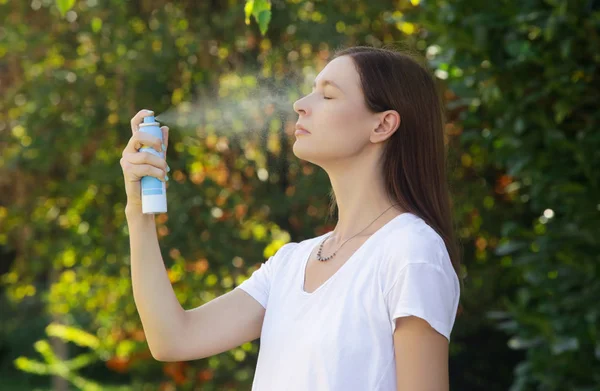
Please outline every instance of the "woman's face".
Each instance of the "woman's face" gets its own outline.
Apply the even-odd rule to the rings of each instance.
[[[297,124],[303,127],[311,133],[296,135],[296,141],[293,146],[293,152],[299,158],[309,161],[322,167],[328,163],[339,163],[350,159],[359,154],[370,145],[370,133],[377,127],[378,119],[375,114],[370,112],[365,104],[364,97],[360,84],[360,77],[356,70],[352,59],[348,56],[341,56],[330,61],[316,78],[312,93],[296,101],[292,107],[299,115]]]

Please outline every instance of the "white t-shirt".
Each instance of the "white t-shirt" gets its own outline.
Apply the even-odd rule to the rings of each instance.
[[[332,232],[299,243],[291,242],[283,246],[246,280],[235,289],[242,289],[260,303],[266,310],[260,341],[259,356],[252,391],[396,391],[396,373],[393,337],[395,318],[412,315],[422,318],[449,341],[459,301],[460,285],[442,238],[422,219],[411,213],[403,213],[388,222],[367,239],[334,275],[312,293],[303,290],[306,264],[313,249]]]

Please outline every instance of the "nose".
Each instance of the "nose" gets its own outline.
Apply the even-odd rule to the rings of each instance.
[[[309,113],[305,98],[307,97],[303,97],[294,102],[293,107],[294,111],[300,115],[306,115]]]

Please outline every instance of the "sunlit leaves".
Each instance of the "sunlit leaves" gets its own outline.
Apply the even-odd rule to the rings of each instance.
[[[271,18],[271,4],[270,0],[246,0],[245,11],[245,23],[250,25],[250,17],[253,16],[257,22],[259,26],[262,35],[265,35]]]
[[[57,337],[62,339],[66,341],[72,342],[80,346],[89,348],[94,349],[98,347],[100,343],[97,337],[89,333],[74,327],[64,325],[55,323],[51,323],[53,324],[48,325],[46,329],[47,334],[52,337]]]
[[[31,300],[48,315],[69,318],[97,336],[102,346],[92,348],[106,363],[105,372],[98,375],[108,382],[111,371],[124,373],[138,385],[144,381],[154,360],[147,354],[147,346],[131,292],[129,233],[123,213],[125,197],[118,159],[130,136],[129,117],[142,107],[175,114],[164,122],[172,128],[168,157],[173,173],[168,188],[169,213],[156,217],[158,238],[167,273],[183,306],[188,309],[219,296],[248,277],[253,268],[290,241],[302,239],[332,226],[322,226],[326,214],[328,179],[318,168],[292,156],[294,114],[291,104],[303,94],[298,79],[313,80],[335,46],[350,42],[393,43],[405,38],[420,39],[421,25],[407,20],[383,20],[380,15],[402,16],[389,2],[327,2],[289,1],[272,16],[269,1],[202,2],[105,2],[89,0],[73,3],[62,13],[76,21],[57,24],[52,13],[34,12],[28,24],[20,14],[31,2],[16,6],[0,31],[0,56],[9,63],[6,94],[0,112],[0,131],[12,136],[1,157],[9,196],[15,193],[2,214],[0,239],[19,249],[19,261],[2,277],[8,297],[23,302]],[[188,373],[194,373],[204,389],[249,389],[255,362],[249,343],[246,348],[190,364],[187,371],[181,366],[165,366],[165,388],[192,388]],[[489,145],[478,151],[467,151],[465,174],[485,168]],[[486,218],[479,216],[468,229],[470,235],[486,238],[482,251],[495,247],[492,239],[478,231]],[[447,80],[460,76],[442,50],[438,62],[446,64]],[[584,83],[593,76],[588,69],[568,74]],[[467,190],[471,201],[483,198],[480,184]],[[485,203],[487,210],[494,211],[502,201],[494,198]],[[26,329],[31,345],[40,337]],[[22,319],[18,327],[29,328],[29,319]],[[247,25],[256,20],[260,34]],[[400,2],[410,9],[418,1]],[[265,40],[266,27],[276,32]],[[144,361],[132,366],[134,356]],[[274,87],[261,89],[266,82]]]
[[[14,360],[14,365],[22,371],[40,375],[52,375],[59,376],[66,379],[80,389],[94,391],[99,391],[103,388],[95,382],[80,376],[77,371],[94,363],[100,359],[96,353],[83,353],[63,362],[57,355],[48,340],[43,339],[35,342],[34,345],[35,350],[42,356],[44,362],[37,361],[21,356]],[[87,347],[93,349],[99,347],[99,342],[96,337],[84,331],[68,326],[53,323],[46,328],[46,332],[49,337],[54,337],[59,338],[65,341],[73,342],[80,346]]]
[[[598,388],[599,380],[588,374],[598,373],[598,339],[595,330],[599,329],[600,320],[595,309],[600,290],[598,270],[598,217],[599,171],[590,168],[599,165],[597,127],[600,117],[591,100],[598,89],[597,80],[588,77],[587,70],[598,68],[600,59],[589,38],[596,35],[597,25],[591,3],[583,1],[565,2],[555,1],[523,8],[514,3],[500,13],[493,7],[482,6],[473,11],[473,1],[421,3],[419,10],[404,19],[421,25],[428,33],[427,43],[431,49],[428,57],[435,57],[436,74],[459,98],[452,101],[450,116],[460,118],[465,130],[461,138],[463,146],[480,145],[484,164],[475,166],[467,155],[462,155],[461,177],[464,201],[454,203],[465,211],[476,208],[483,218],[485,230],[500,239],[497,245],[487,245],[487,251],[494,252],[503,273],[494,273],[494,264],[481,268],[472,268],[473,284],[483,287],[505,281],[507,290],[514,298],[496,305],[507,308],[510,320],[502,322],[502,328],[513,336],[508,345],[515,349],[528,349],[526,360],[516,369],[515,390],[539,388],[559,389]],[[480,305],[483,296],[478,294],[471,307]],[[511,283],[520,286],[515,296]],[[475,235],[475,230],[463,228],[470,235]]]
[[[74,5],[76,1],[77,0],[56,0],[56,4],[58,9],[62,16],[64,16]]]
[[[91,26],[92,30],[94,33],[98,33],[102,28],[102,19],[98,18],[99,17],[94,17],[93,19],[92,17]]]

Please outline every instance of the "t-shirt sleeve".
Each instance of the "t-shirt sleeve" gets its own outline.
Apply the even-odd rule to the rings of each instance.
[[[441,251],[435,251],[436,245],[428,248],[422,248],[417,251],[410,251],[411,255],[417,254],[419,256],[407,259],[400,255],[390,257],[390,264],[386,270],[387,274],[384,279],[384,296],[393,332],[396,327],[396,319],[405,316],[416,316],[426,321],[438,332],[444,336],[450,341],[450,335],[455,319],[459,298],[459,286],[458,279],[453,271],[444,270],[440,262],[450,262],[449,257],[444,258]]]
[[[280,248],[277,252],[261,265],[258,269],[253,272],[251,276],[236,287],[242,289],[257,301],[258,301],[266,310],[271,286],[276,270],[277,265],[290,247],[291,243],[288,243]]]

